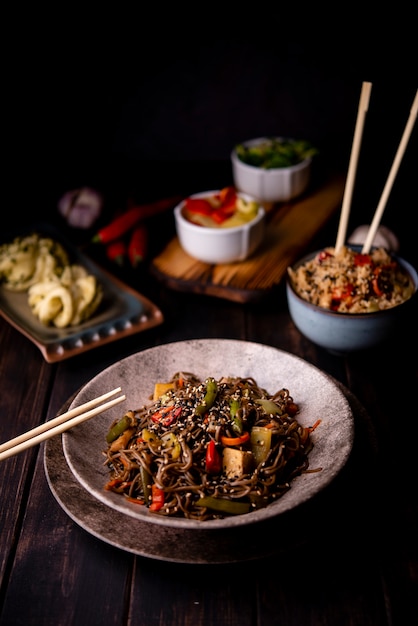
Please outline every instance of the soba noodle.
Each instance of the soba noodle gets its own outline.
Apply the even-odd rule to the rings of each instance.
[[[192,373],[179,372],[175,374],[163,394],[147,406],[127,412],[122,419],[112,424],[107,437],[108,446],[104,453],[110,476],[105,488],[121,494],[133,502],[147,506],[157,514],[200,520],[219,519],[231,514],[244,513],[263,507],[280,497],[290,489],[292,479],[309,469],[308,455],[313,446],[311,433],[320,421],[309,427],[303,427],[296,419],[298,408],[287,389],[281,389],[271,396],[251,378],[211,378],[201,381]]]

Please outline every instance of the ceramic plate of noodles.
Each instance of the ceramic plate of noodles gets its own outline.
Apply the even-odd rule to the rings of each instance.
[[[200,530],[235,529],[274,518],[297,507],[312,498],[330,484],[340,472],[349,458],[354,438],[354,420],[350,403],[335,381],[317,368],[296,356],[266,345],[250,342],[225,339],[198,339],[170,343],[145,350],[130,356],[108,367],[80,389],[69,407],[74,407],[119,386],[126,395],[126,401],[63,434],[62,439],[63,456],[76,483],[97,503],[109,518],[109,525],[114,512],[130,525],[136,520],[143,525],[179,530]],[[287,389],[298,409],[296,421],[306,429],[318,424],[310,434],[313,446],[308,455],[309,467],[291,480],[290,487],[279,497],[267,505],[244,513],[220,516],[209,519],[190,519],[180,514],[168,515],[153,512],[146,506],[132,502],[122,494],[104,489],[110,477],[104,453],[107,447],[106,437],[112,424],[119,419],[129,410],[135,410],[150,404],[156,382],[168,382],[176,372],[191,372],[204,382],[209,377],[219,380],[223,377],[251,378],[271,395],[282,388]]]

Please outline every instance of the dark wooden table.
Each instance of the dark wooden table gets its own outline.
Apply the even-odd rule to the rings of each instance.
[[[125,625],[164,626],[320,626],[408,626],[417,623],[418,611],[418,521],[417,456],[418,426],[416,403],[417,384],[416,327],[403,332],[398,339],[367,353],[341,357],[322,350],[303,337],[290,321],[282,284],[262,301],[245,304],[170,289],[143,270],[145,275],[125,275],[126,281],[153,300],[164,311],[164,324],[55,364],[47,364],[35,345],[0,318],[0,441],[4,441],[55,416],[78,389],[104,368],[138,351],[169,342],[197,338],[227,338],[258,342],[289,352],[320,368],[345,387],[356,403],[354,448],[347,465],[332,485],[300,511],[285,528],[281,525],[264,538],[272,553],[257,560],[245,561],[246,545],[242,545],[243,561],[223,564],[187,564],[143,557],[118,549],[87,532],[68,516],[51,493],[44,470],[44,443],[0,463],[0,622],[1,626]],[[336,234],[335,221],[311,245],[328,244]],[[403,256],[416,261],[416,254],[405,226]]]

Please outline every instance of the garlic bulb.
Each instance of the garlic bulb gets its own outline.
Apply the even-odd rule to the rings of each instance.
[[[69,191],[62,196],[58,203],[58,211],[71,227],[83,229],[87,229],[91,227],[100,215],[103,207],[103,196],[96,190],[88,187],[84,187],[76,190]]]
[[[377,230],[373,240],[372,245],[376,247],[383,247],[389,251],[396,252],[399,250],[399,241],[395,234],[388,228],[383,225],[380,225]],[[370,227],[369,225],[361,225],[355,229],[348,240],[348,244],[359,245],[364,244]]]

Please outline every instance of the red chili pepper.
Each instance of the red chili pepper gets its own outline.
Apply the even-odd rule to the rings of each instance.
[[[163,507],[164,503],[164,491],[161,489],[156,486],[158,485],[152,484],[151,488],[152,496],[152,500],[149,508],[153,511],[157,511],[161,509]]]
[[[170,426],[180,415],[182,411],[182,407],[175,408],[172,406],[163,407],[154,413],[151,418],[153,422],[158,423],[164,426]]]
[[[135,268],[141,262],[145,259],[147,253],[148,241],[148,230],[145,224],[139,223],[133,230],[129,241],[128,248],[128,254],[131,266]]]
[[[102,228],[96,233],[92,239],[92,243],[106,243],[119,238],[128,232],[134,226],[141,221],[172,208],[178,203],[179,197],[172,197],[148,204],[131,206],[128,210],[118,216],[107,225]]]
[[[220,455],[218,451],[214,440],[210,440],[207,446],[206,455],[206,472],[210,474],[217,474],[221,472],[222,468],[222,460]]]
[[[106,247],[106,252],[108,259],[112,261],[117,263],[118,265],[122,266],[127,253],[126,243],[121,239],[117,239],[108,243]]]

